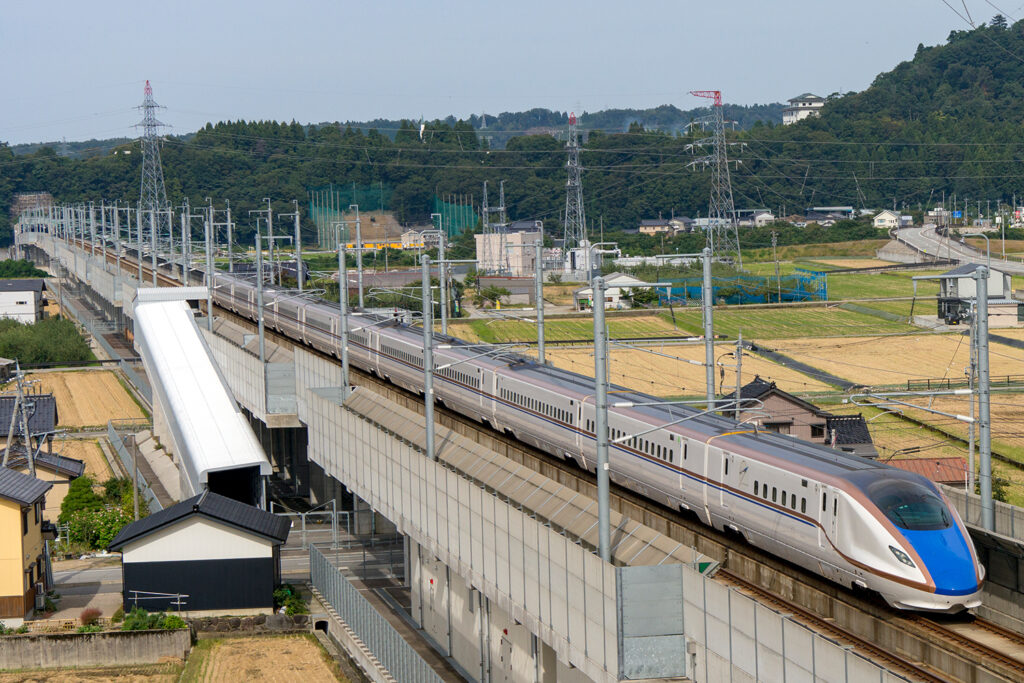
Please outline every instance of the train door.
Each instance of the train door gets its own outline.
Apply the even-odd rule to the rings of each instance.
[[[821,486],[821,530],[819,530],[819,545],[824,548],[831,544],[837,544],[838,491],[832,487],[828,486]]]
[[[704,479],[703,488],[703,504],[706,520],[709,525],[713,525],[711,517],[710,505],[719,503],[714,496],[715,487],[712,484],[721,476],[716,473],[717,468],[713,468],[713,463],[719,463],[722,453],[720,449],[714,448],[707,442],[704,447],[702,474]]]

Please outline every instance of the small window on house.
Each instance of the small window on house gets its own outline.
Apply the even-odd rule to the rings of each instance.
[[[34,520],[35,524],[39,524],[40,520],[40,505],[38,502],[33,505],[34,513]]]
[[[824,439],[825,435],[825,426],[822,424],[815,425],[811,425],[811,439]]]
[[[22,511],[22,526],[23,536],[28,534],[28,508],[23,508]]]

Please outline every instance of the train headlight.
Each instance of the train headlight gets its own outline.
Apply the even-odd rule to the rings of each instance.
[[[896,547],[890,545],[889,548],[897,559],[902,563],[912,568],[916,568],[916,566],[907,553]]]

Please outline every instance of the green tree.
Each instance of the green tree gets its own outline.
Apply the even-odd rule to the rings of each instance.
[[[73,514],[83,511],[95,511],[103,507],[103,502],[93,489],[94,482],[89,476],[84,475],[75,479],[70,483],[68,491],[61,504],[61,511],[58,518],[61,523],[67,523]]]

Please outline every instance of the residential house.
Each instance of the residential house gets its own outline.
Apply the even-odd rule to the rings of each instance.
[[[0,466],[0,618],[9,626],[20,624],[21,620],[30,616],[35,608],[36,596],[46,593],[47,560],[43,532],[43,513],[45,496],[51,487],[51,483]]]
[[[45,288],[45,282],[41,279],[7,279],[0,281],[0,318],[10,318],[26,324],[32,324],[42,319],[45,315],[43,295]]]
[[[740,388],[740,396],[744,399],[757,399],[749,404],[741,406],[740,420],[749,423],[755,422],[768,431],[789,435],[805,441],[829,445],[836,449],[870,458],[878,457],[862,415],[838,416],[822,410],[813,404],[778,388],[775,382],[770,382],[755,376],[754,380]],[[726,405],[734,400],[735,391],[722,397],[720,405]],[[732,416],[734,411],[727,409],[727,414]]]
[[[892,229],[900,227],[901,218],[899,214],[889,210],[883,210],[874,216],[873,221],[873,226],[878,229]]]
[[[788,100],[789,106],[783,110],[783,125],[790,125],[810,117],[818,116],[825,103],[826,99],[808,92]]]
[[[144,606],[151,610],[176,608],[176,596],[181,596],[182,611],[269,610],[273,609],[273,590],[281,581],[281,546],[286,541],[291,523],[289,519],[208,491],[202,493],[124,527],[112,541],[109,548],[122,553],[123,604],[126,609],[135,604],[134,598],[141,594],[165,594],[167,599],[145,600]]]
[[[631,307],[629,298],[633,289],[649,287],[649,283],[622,273],[612,273],[604,278],[606,284],[605,297],[605,310],[612,310],[627,309]],[[574,309],[580,311],[592,309],[593,303],[593,291],[590,285],[573,291]]]
[[[641,220],[638,228],[638,232],[645,235],[674,234],[675,228],[668,219],[656,218],[658,219],[645,219]]]
[[[984,264],[976,263],[965,263],[937,276],[920,276],[915,279],[938,279],[940,287],[937,302],[937,316],[949,324],[955,324],[966,319],[976,302],[977,284],[973,275]],[[1011,277],[1008,273],[992,268],[989,273],[987,284],[988,302],[988,323],[990,328],[1019,326],[1024,317],[1024,303],[1012,297]]]
[[[968,470],[966,461],[962,457],[956,456],[948,457],[926,458],[903,458],[887,460],[888,464],[903,470],[919,474],[937,483],[962,488],[966,488]]]
[[[52,484],[52,488],[45,494],[45,509],[52,511],[50,516],[51,522],[55,518],[68,491],[71,482],[85,473],[85,463],[77,459],[45,452],[34,454],[31,467],[23,446],[18,445],[13,448],[7,466],[14,470]]]

